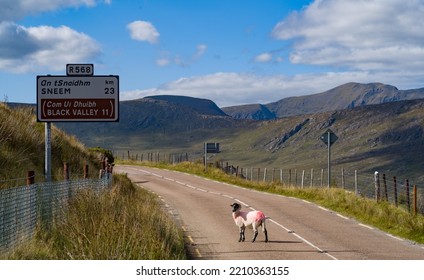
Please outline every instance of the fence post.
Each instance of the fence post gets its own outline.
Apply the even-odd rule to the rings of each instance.
[[[342,171],[341,177],[342,176],[341,180],[342,178],[342,189],[345,189],[345,178],[344,173],[344,169],[343,167],[341,171]]]
[[[281,167],[280,172],[280,184],[283,185],[283,170]]]
[[[310,188],[314,187],[313,186],[313,174],[314,170],[312,167],[311,172],[311,179]]]
[[[28,171],[27,174],[27,179],[26,181],[28,186],[34,184],[35,182],[35,171]]]
[[[380,187],[379,172],[377,171],[375,171],[375,179],[374,177],[375,181],[375,198],[378,203],[380,200]]]
[[[275,172],[275,168],[274,166],[272,173],[272,183],[274,183]]]
[[[302,172],[301,185],[302,190],[304,188],[304,184],[305,170],[303,170]]]
[[[69,164],[68,163],[64,163],[64,178],[65,180],[69,180],[70,178]]]
[[[288,185],[291,186],[291,169],[289,169],[289,178]]]
[[[384,190],[385,201],[388,201],[388,194],[387,187],[386,176],[387,175],[383,174],[383,178]]]
[[[260,176],[260,168],[258,168],[257,182],[258,181],[259,182],[260,178],[259,180]]]
[[[84,176],[83,174],[85,180],[86,179],[88,178],[89,167],[88,164],[85,164],[84,167]]]
[[[323,185],[323,181],[324,169],[321,169],[321,179],[320,177],[321,185],[320,183],[322,189]]]
[[[355,170],[355,195],[358,195],[358,181],[357,170]]]
[[[265,184],[266,180],[267,172],[267,168],[264,168],[264,172],[263,181]]]
[[[417,215],[418,211],[416,210],[418,209],[417,202],[417,187],[418,186],[414,185],[414,205],[413,207],[414,215]]]
[[[297,176],[298,178],[297,173],[297,169],[295,169],[295,187],[297,187]]]
[[[409,185],[409,181],[410,180],[406,179],[406,193],[407,205],[408,211],[409,213],[411,208],[410,205],[410,194]]]
[[[397,190],[397,181],[396,176],[393,177],[394,183],[394,192],[395,206],[398,207],[398,203]]]

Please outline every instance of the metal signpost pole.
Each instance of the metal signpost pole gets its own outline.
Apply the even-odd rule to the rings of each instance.
[[[46,182],[51,182],[51,122],[46,122],[45,125],[45,178]]]
[[[207,170],[207,144],[208,143],[204,142],[204,155],[205,169],[205,173]]]
[[[331,140],[330,142],[331,133],[329,130],[327,133],[327,137],[328,153],[328,188],[330,188],[331,176],[331,159],[330,161],[331,155]]]

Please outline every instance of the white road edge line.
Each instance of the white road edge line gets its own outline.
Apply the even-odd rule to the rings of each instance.
[[[346,219],[344,220],[349,220],[349,218],[340,214],[335,214],[341,218]]]
[[[366,228],[373,230],[374,228],[370,226],[360,223],[357,224],[359,225]]]

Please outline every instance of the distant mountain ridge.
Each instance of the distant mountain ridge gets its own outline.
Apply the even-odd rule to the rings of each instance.
[[[160,100],[179,105],[190,108],[198,113],[206,115],[227,116],[213,101],[206,99],[196,98],[185,96],[161,95],[155,96],[148,96],[144,99],[149,99]]]
[[[424,98],[424,88],[407,90],[400,90],[393,86],[380,83],[372,83],[364,84],[351,82],[339,86],[324,92],[316,94],[294,97],[284,98],[278,101],[260,106],[257,106],[261,104],[234,106],[221,108],[225,113],[235,118],[240,119],[244,118],[258,120],[267,120],[290,116],[315,113],[354,108],[360,106],[379,104],[403,100],[411,100]]]

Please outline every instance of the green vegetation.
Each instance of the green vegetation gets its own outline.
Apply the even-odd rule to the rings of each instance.
[[[162,163],[155,163],[143,162],[141,164],[190,173],[248,188],[304,199],[325,207],[366,224],[373,226],[391,234],[423,244],[424,244],[424,216],[420,215],[414,215],[401,208],[396,208],[394,205],[384,202],[377,203],[376,201],[358,196],[352,193],[336,188],[329,189],[313,188],[301,189],[290,186],[289,187],[276,184],[252,182],[233,176],[226,174],[219,169],[211,167],[205,173],[203,164],[185,162],[177,165],[173,165]],[[140,164],[139,163],[129,162],[131,164]]]
[[[82,191],[73,197],[59,219],[54,221],[50,230],[38,229],[36,235],[32,240],[5,256],[0,256],[0,259],[186,259],[182,233],[178,229],[169,216],[165,214],[154,195],[134,186],[126,176],[114,176],[113,188],[99,195],[91,191]],[[38,123],[31,107],[11,108],[0,102],[0,188],[24,186],[27,171],[35,170],[37,182],[44,180],[44,124]],[[107,156],[113,161],[110,151],[100,148],[88,149],[74,137],[66,134],[52,124],[52,168],[53,180],[63,180],[63,165],[68,162],[72,174],[81,178],[84,164],[88,164],[91,177],[97,177],[101,158]]]
[[[37,123],[32,107],[11,108],[0,102],[0,188],[6,186],[23,184],[21,183],[25,181],[15,181],[16,178],[25,178],[27,171],[35,171],[36,177],[36,181],[40,181],[44,179],[44,151],[45,147],[44,132],[44,123]],[[95,176],[98,174],[99,164],[95,154],[90,152],[74,137],[68,135],[55,126],[52,126],[52,176],[54,180],[59,180],[63,179],[63,167],[64,163],[68,163],[71,169],[71,173],[82,174],[84,164],[88,164],[90,172]]]
[[[101,194],[97,195],[91,191],[84,191],[75,196],[70,202],[68,209],[63,214],[63,219],[54,221],[50,232],[39,231],[33,241],[19,248],[5,258],[9,259],[72,259],[85,260],[89,259],[104,260],[157,259],[186,259],[182,232],[178,229],[169,216],[164,213],[155,195],[133,185],[125,175],[115,175],[112,189]]]

